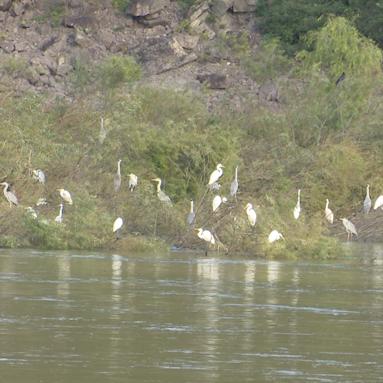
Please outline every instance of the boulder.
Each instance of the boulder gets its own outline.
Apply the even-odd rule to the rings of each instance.
[[[10,9],[13,2],[13,0],[0,0],[0,11],[7,12],[5,11],[9,11],[9,9]]]
[[[213,74],[205,74],[197,75],[196,78],[199,82],[206,84],[210,89],[226,89],[228,84],[227,83],[227,76],[223,74],[215,73],[211,73]]]
[[[210,9],[213,14],[218,17],[222,17],[233,5],[234,0],[212,0],[211,2]]]
[[[234,0],[233,3],[232,8],[233,12],[239,12],[237,13],[246,12],[254,12],[256,9],[257,0]]]
[[[157,13],[163,9],[163,8],[169,4],[169,0],[134,0],[130,2],[130,3],[126,11],[127,14],[133,16],[137,17],[141,17]]]

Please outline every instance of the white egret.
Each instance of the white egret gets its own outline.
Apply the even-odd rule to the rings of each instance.
[[[356,237],[358,235],[355,227],[353,223],[347,219],[345,218],[341,218],[341,220],[346,230],[347,234],[347,240],[351,239],[352,241],[352,237],[353,233]]]
[[[55,222],[61,224],[63,220],[63,219],[64,204],[60,203],[59,208],[60,206],[59,215],[55,217]]]
[[[219,207],[222,203],[226,203],[227,202],[227,198],[226,197],[222,197],[218,195],[216,195],[213,199],[212,204],[212,208],[214,213]]]
[[[113,233],[116,233],[116,239],[119,239],[120,237],[120,232],[124,222],[123,223],[123,219],[121,217],[117,217],[113,224]]]
[[[71,196],[71,194],[66,190],[62,188],[60,188],[56,190],[58,190],[62,199],[70,205],[74,204],[73,203]]]
[[[194,203],[192,199],[190,202],[190,212],[188,213],[187,220],[187,224],[191,226],[192,225],[194,224],[195,216],[194,207]]]
[[[170,205],[172,205],[172,203],[170,197],[164,192],[161,189],[162,180],[159,178],[155,178],[151,180],[157,182],[157,195],[160,201]]]
[[[46,199],[47,198],[39,198],[36,203],[36,206],[40,206],[47,205],[48,203]]]
[[[215,191],[219,191],[221,187],[221,186],[218,182],[215,182],[211,185],[209,185],[210,190]]]
[[[366,214],[368,214],[371,208],[372,203],[371,200],[369,193],[369,189],[370,185],[368,184],[366,188],[366,196],[363,203],[363,212]]]
[[[223,173],[223,168],[225,167],[221,164],[219,164],[216,166],[216,170],[213,171],[210,176],[208,186],[212,185],[217,182],[220,177],[221,177]]]
[[[197,236],[201,239],[205,241],[210,244],[215,245],[215,239],[213,235],[210,231],[205,229],[205,230],[201,228],[197,228],[199,229],[195,229],[198,231]]]
[[[279,232],[277,230],[273,230],[269,235],[268,238],[268,242],[271,243],[272,243],[281,239],[284,239],[283,235]]]
[[[45,184],[46,180],[45,173],[40,169],[35,169],[31,172],[33,173],[33,178],[39,182],[39,183],[44,184]]]
[[[246,207],[245,207],[249,223],[250,223],[250,225],[254,227],[256,222],[257,216],[252,204],[251,203],[247,203]]]
[[[121,159],[119,159],[117,163],[117,173],[115,174],[114,181],[114,189],[116,193],[120,188],[121,184]]]
[[[0,185],[2,185],[4,186],[3,193],[10,205],[11,208],[13,204],[14,205],[17,206],[18,204],[18,200],[15,194],[11,191],[10,184],[6,182],[2,182]]]
[[[332,211],[329,207],[329,201],[330,200],[326,199],[325,213],[325,217],[330,224],[333,224],[334,216],[333,212]]]
[[[131,173],[127,176],[129,177],[128,183],[128,187],[131,192],[135,191],[134,190],[137,186],[138,182],[138,178],[135,174]]]
[[[381,207],[383,210],[383,195],[380,195],[376,200],[374,206],[374,210],[375,210]]]
[[[238,166],[236,166],[235,170],[235,174],[234,179],[231,184],[230,189],[230,196],[236,198],[236,196],[238,189],[239,184],[238,183]]]
[[[299,218],[301,210],[300,201],[300,195],[301,191],[302,190],[298,189],[298,194],[296,206],[294,207],[293,214],[295,219],[297,220]]]
[[[38,216],[36,211],[32,207],[28,206],[30,207],[26,207],[26,211],[29,216],[34,219],[37,219]]]

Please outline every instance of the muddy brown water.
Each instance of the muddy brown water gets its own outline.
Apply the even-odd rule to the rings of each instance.
[[[352,257],[330,262],[301,261],[297,262],[268,261],[237,257],[218,256],[206,257],[196,254],[173,253],[165,255],[149,255],[65,252],[43,252],[31,250],[0,250],[0,381],[9,383],[60,382],[87,383],[110,382],[168,383],[235,382],[383,382],[383,245],[355,246]]]

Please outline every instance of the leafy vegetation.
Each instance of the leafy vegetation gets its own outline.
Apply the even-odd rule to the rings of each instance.
[[[1,202],[0,228],[2,246],[32,246],[44,248],[123,248],[133,250],[151,250],[164,247],[164,243],[193,247],[204,246],[185,222],[190,199],[196,201],[197,225],[212,229],[221,250],[246,252],[260,256],[293,258],[304,256],[324,259],[342,254],[342,249],[324,218],[324,205],[327,197],[336,217],[347,216],[359,210],[364,197],[365,185],[370,182],[374,195],[383,189],[383,182],[378,176],[383,161],[380,154],[383,148],[380,122],[383,116],[381,61],[381,50],[344,18],[330,18],[319,31],[310,33],[296,59],[287,56],[278,40],[265,40],[255,55],[246,49],[246,40],[226,42],[252,76],[260,83],[272,78],[280,89],[280,102],[273,107],[252,98],[245,101],[242,114],[232,113],[225,103],[213,112],[207,109],[202,99],[192,94],[139,85],[140,69],[131,58],[110,57],[97,66],[80,65],[83,91],[76,94],[75,102],[59,100],[53,102],[31,94],[18,98],[8,93],[1,98],[0,118],[1,170],[4,178],[13,183],[22,206],[10,209],[5,201]],[[211,213],[212,192],[206,190],[209,175],[218,162],[225,165],[220,194],[227,195],[236,165],[239,165],[240,192],[237,201],[231,199],[215,213]],[[63,186],[72,193],[74,205],[65,207],[63,225],[54,222],[60,200],[57,190]],[[165,206],[158,200],[152,180],[156,176],[164,181],[163,188],[173,201],[173,207]],[[110,229],[116,216],[124,216],[123,239],[116,242]],[[244,208],[247,202],[253,203],[259,216],[254,230],[249,226]],[[113,191],[113,180],[118,159],[122,159],[122,188],[117,194]],[[296,221],[292,215],[298,188],[302,189],[302,216]],[[36,183],[30,175],[34,168],[44,169],[48,180],[45,186]],[[287,240],[270,245],[266,239],[272,228],[281,231]],[[127,175],[132,172],[139,176],[138,189],[132,193],[127,190]],[[37,220],[26,213],[26,206],[34,206],[38,213]],[[48,198],[48,206],[35,207],[39,197]],[[104,119],[105,136],[100,140],[100,117]],[[336,86],[335,81],[343,70],[347,76]]]

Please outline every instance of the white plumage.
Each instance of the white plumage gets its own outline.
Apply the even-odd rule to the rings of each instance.
[[[201,239],[213,245],[215,244],[215,239],[213,235],[210,231],[205,229],[199,228],[198,231],[197,236]]]
[[[218,195],[217,195],[213,198],[212,205],[213,212],[214,212],[218,209],[221,204],[227,202],[227,198],[226,197],[222,197]]]
[[[63,212],[64,206],[62,202],[59,206],[60,206],[59,215],[55,217],[55,222],[61,224],[63,220]]]
[[[300,195],[301,191],[299,188],[298,192],[297,203],[294,209],[293,214],[295,219],[297,220],[299,218],[301,210],[300,201]]]
[[[129,177],[128,183],[128,187],[131,192],[135,191],[134,190],[137,186],[138,182],[138,178],[135,174],[131,173],[127,176]]]
[[[219,164],[216,166],[216,170],[213,171],[210,176],[208,185],[212,185],[217,182],[220,177],[221,177],[223,173],[223,168],[225,167],[221,164]]]
[[[46,180],[46,178],[44,172],[40,169],[37,169],[33,170],[33,178],[39,182],[40,183],[45,184]]]
[[[247,203],[246,207],[246,211],[248,219],[249,222],[251,226],[255,226],[256,221],[257,217],[257,216],[252,204],[251,203]]]
[[[333,212],[332,211],[328,206],[329,206],[329,200],[327,199],[326,198],[325,215],[325,216],[327,220],[330,224],[333,224],[334,216]]]
[[[374,210],[378,209],[378,208],[382,207],[383,210],[383,195],[380,195],[376,200],[374,206]]]
[[[62,199],[70,205],[74,204],[73,203],[70,192],[66,190],[61,188],[62,189],[57,189],[59,192]]]
[[[268,242],[271,243],[272,243],[281,239],[284,239],[283,235],[279,232],[277,230],[273,230],[269,235],[268,238]]]
[[[120,217],[116,218],[116,219],[113,224],[113,233],[117,232],[123,225],[123,219]]]

